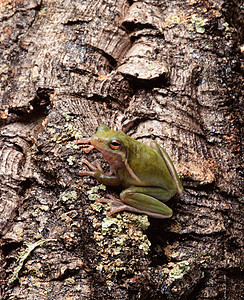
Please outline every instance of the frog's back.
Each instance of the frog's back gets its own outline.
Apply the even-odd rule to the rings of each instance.
[[[170,174],[165,162],[161,155],[153,149],[146,145],[138,141],[133,140],[130,145],[127,149],[127,158],[128,164],[139,180],[137,180],[137,186],[154,186],[161,187],[167,190],[176,190],[176,185],[171,175]]]

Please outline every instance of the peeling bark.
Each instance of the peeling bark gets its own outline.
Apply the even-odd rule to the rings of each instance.
[[[0,261],[1,299],[82,299],[241,299],[243,242],[242,228],[241,175],[242,81],[243,67],[241,63],[243,31],[243,15],[238,1],[137,1],[35,1],[2,1],[0,10],[1,30],[0,165]],[[126,212],[106,218],[106,207],[93,201],[107,193],[118,195],[119,189],[104,188],[91,178],[79,176],[81,158],[88,156],[74,143],[78,138],[92,135],[99,124],[105,124],[116,130],[121,130],[136,139],[147,143],[153,138],[167,150],[181,176],[185,190],[183,196],[176,196],[168,203],[175,213],[170,220],[158,220]],[[102,158],[99,153],[89,153],[89,161]],[[10,282],[13,274],[20,279]]]

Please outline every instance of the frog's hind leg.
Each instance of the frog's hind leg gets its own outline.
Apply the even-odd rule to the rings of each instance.
[[[109,195],[105,198],[98,199],[97,202],[105,203],[109,205],[110,209],[107,214],[108,217],[116,213],[123,211],[127,211],[146,214],[152,217],[157,218],[170,218],[173,212],[169,207],[160,201],[153,197],[139,192],[133,192],[129,189],[123,191],[120,195],[121,199]]]
[[[167,205],[152,196],[145,193],[145,189],[144,187],[143,192],[140,191],[141,187],[133,187],[135,188],[128,189],[123,191],[120,195],[121,199],[123,203],[129,205],[130,209],[130,211],[133,211],[139,213],[143,213],[155,218],[159,218],[163,219],[165,218],[169,218],[172,216],[173,212]],[[162,189],[161,193],[166,192],[165,197],[169,196],[167,195],[168,191],[163,191]],[[134,190],[138,189],[138,191]]]

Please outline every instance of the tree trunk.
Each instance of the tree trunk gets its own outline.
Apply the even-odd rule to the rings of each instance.
[[[192,1],[143,1],[139,2],[120,0],[74,1],[26,0],[20,1],[1,1],[1,68],[0,187],[1,299],[237,299],[241,299],[241,259],[243,252],[241,188],[241,90],[243,66],[239,60],[244,51],[240,44],[243,37],[243,20],[239,1],[196,0]],[[147,143],[153,138],[167,150],[183,180],[184,194],[173,197],[168,203],[175,213],[171,219],[160,220],[126,211],[106,218],[106,206],[93,200],[109,193],[118,196],[120,189],[100,186],[93,178],[79,176],[81,158],[103,162],[98,152],[85,153],[75,140],[93,135],[99,124],[105,124],[113,129],[120,130],[140,141]]]

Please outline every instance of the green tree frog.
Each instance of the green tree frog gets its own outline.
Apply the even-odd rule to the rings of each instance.
[[[91,137],[77,141],[77,143],[92,144],[84,151],[88,153],[94,148],[101,151],[103,158],[110,163],[111,173],[105,173],[98,162],[92,164],[86,159],[82,159],[82,163],[87,165],[90,171],[83,171],[79,174],[82,176],[88,175],[93,177],[103,184],[112,186],[121,185],[124,189],[120,194],[120,200],[108,194],[108,199],[101,198],[97,201],[109,204],[110,210],[107,215],[109,216],[115,213],[125,210],[138,213],[143,213],[156,218],[168,218],[172,216],[172,211],[168,206],[163,203],[173,197],[177,192],[181,193],[183,188],[174,166],[166,151],[154,141],[151,141],[150,147],[128,136],[122,132],[111,130],[106,125],[100,125],[95,134]]]

